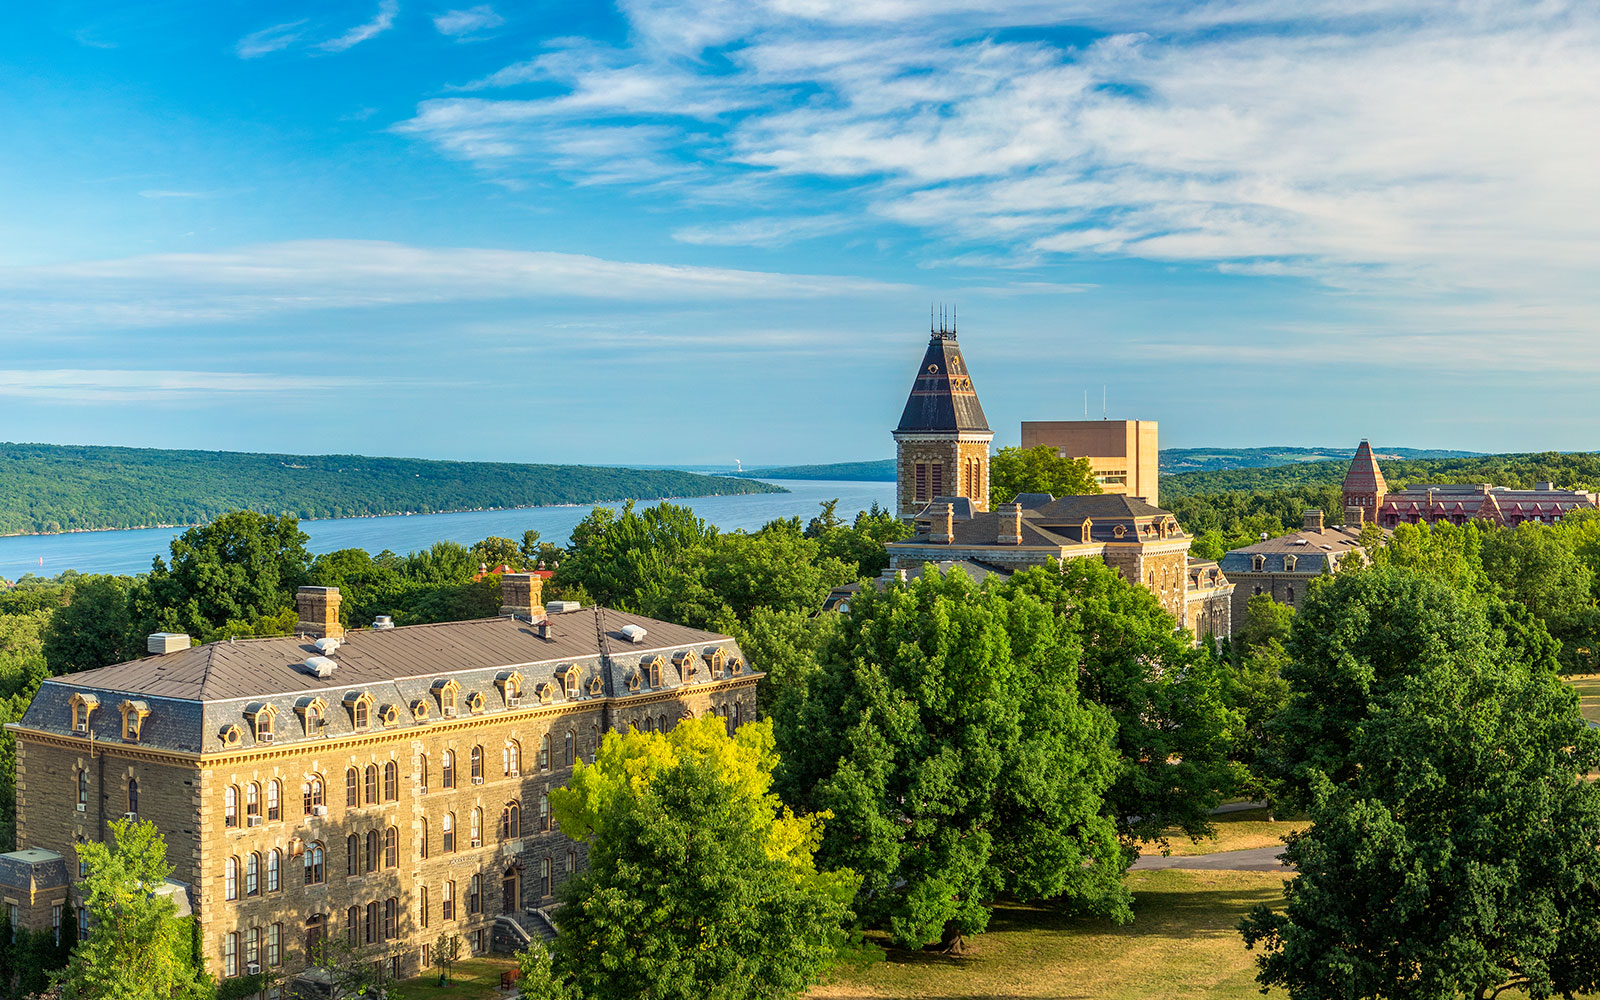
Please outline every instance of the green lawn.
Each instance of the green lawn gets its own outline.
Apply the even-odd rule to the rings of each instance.
[[[404,995],[412,1000],[484,1000],[488,998],[517,997],[517,990],[503,991],[499,990],[500,976],[504,970],[517,968],[516,960],[508,956],[491,955],[458,961],[452,970],[450,985],[439,988],[437,970],[402,984]]]
[[[1566,678],[1566,682],[1578,693],[1580,701],[1580,713],[1587,719],[1593,722],[1600,722],[1600,675],[1584,675]]]
[[[1214,819],[1217,836],[1194,842],[1177,829],[1167,831],[1168,854],[1176,856],[1195,856],[1227,851],[1280,845],[1284,836],[1291,832],[1305,830],[1310,824],[1303,816],[1268,822],[1265,808],[1219,814]],[[1140,848],[1143,854],[1161,854],[1160,844],[1146,841]]]
[[[1253,954],[1245,949],[1234,925],[1256,903],[1280,903],[1282,876],[1270,873],[1178,871],[1130,872],[1127,883],[1135,894],[1135,921],[1120,928],[1106,921],[1065,916],[1048,906],[1003,905],[996,909],[989,932],[972,940],[962,957],[888,949],[885,961],[843,968],[809,995],[816,1000],[865,1000],[883,997],[961,1000],[968,998],[1083,1000],[1209,1000],[1260,997],[1254,981]]]

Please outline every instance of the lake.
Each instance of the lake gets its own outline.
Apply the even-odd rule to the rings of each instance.
[[[593,506],[569,506],[302,521],[300,527],[310,538],[308,548],[315,554],[346,548],[362,548],[374,554],[386,548],[399,553],[424,549],[441,540],[470,544],[492,535],[518,539],[530,528],[540,532],[541,540],[565,545],[573,527],[589,514]],[[15,580],[26,572],[49,577],[71,568],[86,573],[132,574],[149,571],[154,556],[169,557],[171,540],[183,530],[162,528],[0,537],[0,577]],[[798,516],[805,522],[820,511],[819,502],[839,498],[838,515],[848,521],[874,503],[893,510],[894,482],[766,480],[792,491],[784,494],[761,494],[692,498],[678,501],[721,530],[755,529],[774,519]]]

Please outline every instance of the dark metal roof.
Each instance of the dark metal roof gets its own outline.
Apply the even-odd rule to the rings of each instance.
[[[941,432],[962,432],[988,433],[990,429],[953,333],[934,333],[919,367],[896,433]]]

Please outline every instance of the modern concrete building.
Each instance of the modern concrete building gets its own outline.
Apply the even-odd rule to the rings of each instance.
[[[1159,451],[1157,422],[1141,420],[1084,420],[1080,421],[1024,421],[1021,425],[1021,445],[1025,448],[1048,446],[1064,457],[1087,458],[1103,492],[1141,498],[1151,505],[1159,505]]]

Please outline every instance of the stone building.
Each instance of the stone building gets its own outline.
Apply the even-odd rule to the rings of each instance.
[[[1479,520],[1512,527],[1524,523],[1553,523],[1573,510],[1600,507],[1600,493],[1558,488],[1549,482],[1536,483],[1531,491],[1483,484],[1414,484],[1396,492],[1390,492],[1367,440],[1362,441],[1353,459],[1342,488],[1346,524],[1356,526],[1370,522],[1391,530],[1403,523],[1450,523],[1460,525]]]
[[[893,433],[897,451],[897,516],[909,520],[937,497],[956,497],[968,499],[978,511],[987,510],[989,494],[989,447],[993,438],[957,342],[954,328],[946,329],[942,322],[932,333],[898,426]]]
[[[299,635],[190,646],[187,637],[152,635],[150,658],[46,680],[14,732],[17,750],[17,840],[25,849],[0,858],[0,890],[24,927],[41,928],[82,915],[74,844],[108,839],[109,823],[123,816],[152,820],[164,836],[182,900],[197,915],[209,969],[223,979],[262,969],[295,974],[321,939],[336,934],[400,976],[414,976],[431,963],[430,945],[443,930],[458,935],[472,954],[548,934],[555,889],[585,862],[585,848],[556,829],[547,799],[609,731],[668,729],[687,716],[717,715],[732,728],[754,717],[756,679],[733,638],[605,609],[540,603],[540,578],[512,573],[502,579],[502,618],[343,632],[336,588],[301,588]]]
[[[1311,581],[1325,573],[1332,573],[1348,560],[1355,559],[1357,566],[1368,559],[1360,543],[1361,527],[1352,525],[1341,527],[1326,526],[1323,511],[1308,508],[1303,514],[1302,530],[1229,551],[1220,562],[1221,570],[1235,586],[1232,598],[1232,619],[1242,626],[1249,599],[1264,594],[1279,603],[1294,606],[1306,593]]]
[[[1157,422],[1144,420],[1084,420],[1080,421],[1025,421],[1021,423],[1021,445],[1024,449],[1047,445],[1061,456],[1086,459],[1102,492],[1137,497],[1153,505],[1159,505],[1159,451]]]

